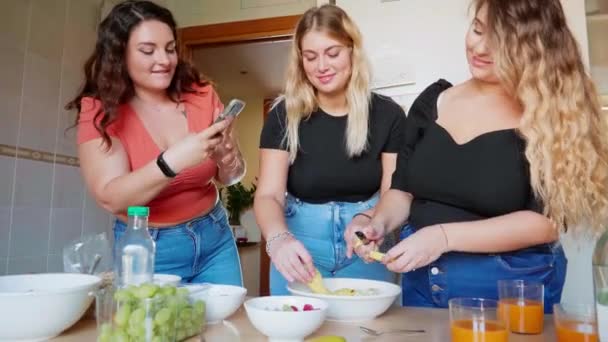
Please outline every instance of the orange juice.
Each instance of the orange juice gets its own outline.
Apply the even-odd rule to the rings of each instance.
[[[516,333],[533,334],[539,334],[543,332],[544,314],[543,302],[525,299],[509,298],[511,299],[500,299],[498,307],[498,319],[506,323],[511,331]]]
[[[556,329],[557,341],[560,342],[599,342],[597,328],[598,327],[593,324],[587,322],[571,321],[562,321],[557,323]]]
[[[508,342],[508,331],[503,325],[498,322],[488,321],[457,320],[456,320],[451,323],[451,330],[452,342]]]

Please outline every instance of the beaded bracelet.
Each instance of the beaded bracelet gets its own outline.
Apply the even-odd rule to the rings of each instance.
[[[270,248],[272,243],[278,240],[281,240],[288,237],[293,237],[293,235],[292,233],[288,231],[284,231],[275,235],[266,241],[265,251],[270,257]]]

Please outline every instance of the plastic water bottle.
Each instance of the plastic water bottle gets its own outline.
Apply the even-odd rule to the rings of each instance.
[[[152,283],[154,271],[155,251],[155,244],[150,235],[148,229],[148,225],[149,207],[134,206],[128,208],[128,226],[125,232],[122,236],[115,244],[115,270],[119,286],[122,287],[129,285],[139,285],[145,283]]]
[[[597,240],[593,256],[593,271],[595,294],[596,309],[599,337],[600,342],[608,342],[608,230]]]

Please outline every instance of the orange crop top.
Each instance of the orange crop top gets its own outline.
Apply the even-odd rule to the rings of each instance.
[[[207,212],[216,204],[217,190],[212,180],[217,172],[217,165],[211,160],[206,160],[197,166],[182,171],[151,201],[147,204],[150,208],[150,215],[149,219],[151,223],[181,223]],[[127,153],[131,171],[144,166],[157,158],[162,151],[158,147],[133,109],[129,104],[121,104],[118,110],[119,114],[116,120],[108,126],[107,131],[110,136],[119,139]],[[183,93],[180,99],[184,104],[187,116],[188,131],[193,133],[201,131],[212,124],[214,109],[218,108],[222,110],[223,106],[212,86],[196,87],[197,93]],[[94,115],[101,109],[101,101],[90,97],[86,97],[81,100],[81,110],[78,125],[77,140],[79,144],[102,137],[93,124]]]

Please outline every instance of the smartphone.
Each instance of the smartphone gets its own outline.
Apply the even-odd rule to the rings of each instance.
[[[226,119],[232,117],[236,118],[244,108],[246,103],[244,101],[237,99],[232,99],[224,109],[220,115],[215,119],[214,123],[216,123]]]

